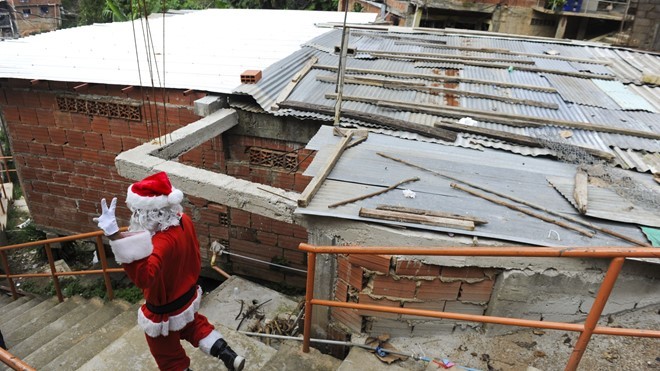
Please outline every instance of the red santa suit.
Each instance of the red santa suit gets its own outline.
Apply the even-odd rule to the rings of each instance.
[[[149,231],[123,233],[121,238],[109,242],[118,263],[121,263],[129,277],[143,292],[146,302],[138,311],[138,324],[144,329],[150,350],[161,370],[181,371],[189,367],[190,361],[179,341],[184,339],[208,354],[211,347],[221,336],[208,321],[206,317],[198,313],[202,295],[201,289],[196,284],[201,266],[200,250],[193,223],[187,215],[180,214],[179,223],[152,235]],[[127,203],[131,209],[155,210],[168,204],[178,204],[182,197],[181,192],[172,187],[165,195],[150,197],[138,188],[143,183],[136,183],[129,188]]]

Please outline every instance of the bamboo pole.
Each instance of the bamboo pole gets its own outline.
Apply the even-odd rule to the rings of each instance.
[[[352,198],[342,201],[331,204],[326,207],[333,208],[350,203],[375,196],[389,191],[394,189],[403,184],[410,182],[418,181],[421,178],[415,177],[403,180],[382,190],[370,193],[365,195]]]

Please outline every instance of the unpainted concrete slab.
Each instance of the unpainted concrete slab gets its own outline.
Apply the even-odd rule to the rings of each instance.
[[[301,342],[288,340],[280,344],[280,348],[275,355],[262,370],[265,371],[296,371],[300,370],[313,371],[334,371],[338,369],[342,361],[331,356],[323,354],[314,348],[310,348],[310,353],[303,353],[302,350]]]
[[[398,361],[391,364],[388,364],[379,360],[374,354],[365,349],[357,347],[353,347],[349,352],[348,356],[344,360],[337,371],[352,371],[356,370],[365,371],[379,371],[383,370],[390,371],[411,371],[411,368],[407,367],[403,367],[398,364],[402,363]]]

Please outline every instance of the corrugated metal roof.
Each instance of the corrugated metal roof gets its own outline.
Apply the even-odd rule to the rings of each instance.
[[[643,86],[635,85],[630,85],[625,86],[635,94],[642,97],[650,104],[654,107],[654,112],[660,112],[660,88],[651,86],[641,85]]]
[[[457,117],[384,107],[373,103],[351,101],[350,96],[366,97],[373,100],[398,101],[442,106],[448,103],[478,112],[512,114],[555,120],[571,121],[660,133],[660,115],[653,105],[635,92],[645,88],[623,86],[619,80],[608,81],[539,72],[469,65],[448,61],[441,62],[378,58],[371,58],[364,51],[379,50],[401,53],[432,53],[462,56],[468,59],[472,56],[516,59],[533,62],[555,71],[580,72],[603,74],[613,73],[619,79],[619,72],[603,62],[616,60],[625,65],[623,58],[616,50],[595,53],[606,47],[518,39],[463,35],[426,35],[422,34],[370,32],[361,30],[349,38],[349,45],[358,48],[359,58],[347,58],[348,77],[357,75],[382,80],[387,79],[431,86],[457,88],[462,94],[456,95],[443,92],[425,92],[408,89],[349,83],[344,86],[343,108],[359,111],[368,115],[380,115],[417,124],[431,126],[439,120],[456,121]],[[282,86],[275,83],[287,81],[299,71],[309,56],[313,55],[319,58],[317,66],[338,66],[338,56],[323,50],[333,50],[340,42],[341,30],[334,30],[311,41],[315,48],[305,47],[273,66],[273,70],[285,77],[272,82],[263,81],[253,86],[242,85],[235,92],[251,94],[266,110],[275,101]],[[639,169],[652,169],[638,152],[660,153],[660,141],[627,135],[605,133],[571,128],[572,135],[567,141],[574,145],[596,149],[614,154],[620,167]],[[333,108],[336,100],[325,95],[335,93],[335,84],[317,80],[319,76],[330,77],[337,76],[333,70],[313,68],[295,87],[287,99]],[[513,127],[477,119],[477,125],[484,128],[561,141],[560,132],[570,129],[551,125],[539,128]],[[538,155],[544,151],[485,139],[483,146],[496,146],[519,154]],[[488,94],[556,105],[556,108],[471,96],[470,92]],[[450,85],[424,76],[443,76],[447,74],[466,79],[481,80],[485,83],[465,82]],[[296,110],[280,110],[274,114],[333,120],[330,116]],[[425,41],[445,41],[449,47],[433,48],[418,43]],[[642,72],[629,64],[627,69],[619,70],[638,79]],[[615,156],[613,147],[633,150],[631,156]],[[654,55],[637,58],[646,66],[654,66]],[[517,84],[535,88],[499,86],[491,82]],[[353,119],[344,119],[346,123],[374,127]],[[459,49],[457,47],[482,48],[478,51]],[[351,69],[360,69],[372,71],[355,73]],[[550,51],[559,53],[555,55],[543,54]],[[629,57],[631,52],[625,51],[622,55]],[[507,54],[506,50],[522,54]],[[543,57],[535,57],[528,54],[537,54]],[[407,76],[397,76],[399,72]]]
[[[437,144],[411,141],[378,134],[370,133],[366,141],[344,152],[307,208],[297,208],[296,214],[317,215],[385,224],[411,228],[454,233],[545,246],[613,246],[630,245],[628,243],[600,233],[591,238],[451,188],[449,180],[409,166],[378,156],[378,151],[411,162],[423,167],[474,183],[486,188],[510,195],[577,218],[581,218],[574,207],[547,183],[546,176],[574,177],[576,166],[546,159],[523,157],[501,151],[486,149],[481,151]],[[486,219],[488,224],[478,226],[472,231],[392,221],[377,220],[358,216],[360,207],[373,208],[382,204],[439,211]],[[313,175],[327,159],[329,149],[340,139],[332,135],[332,127],[323,127],[309,143],[307,148],[319,150],[307,172]],[[370,193],[412,177],[420,177],[419,181],[407,184],[389,192],[335,208],[328,208],[329,204]],[[607,223],[602,225],[594,223],[639,240],[646,239],[637,226]],[[405,198],[402,189],[409,189],[416,193],[415,198]],[[559,242],[551,231],[557,232],[561,238]]]
[[[164,76],[154,77],[158,86],[224,93],[229,93],[240,84],[240,74],[249,69],[261,70],[300,49],[301,44],[328,31],[315,26],[316,23],[343,21],[344,12],[240,9],[210,9],[169,16],[162,19],[149,18],[149,28],[160,71],[166,70]],[[143,85],[150,86],[149,71],[140,21],[135,22],[136,35],[135,39],[132,22],[118,22],[65,29],[14,40],[1,41],[0,77],[8,78],[33,79],[140,86],[140,73]],[[348,22],[363,23],[374,21],[376,15],[367,13],[348,13]],[[137,66],[136,48],[140,56],[140,72]]]

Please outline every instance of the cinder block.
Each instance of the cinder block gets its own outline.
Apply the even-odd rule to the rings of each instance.
[[[452,334],[454,330],[455,323],[444,320],[440,320],[438,321],[415,321],[411,322],[412,326],[412,336],[417,337],[431,337],[441,335],[445,335]]]
[[[194,101],[194,111],[196,115],[200,116],[205,117],[218,110],[222,108],[227,106],[226,100],[221,97],[217,96],[213,96],[209,95]]]

